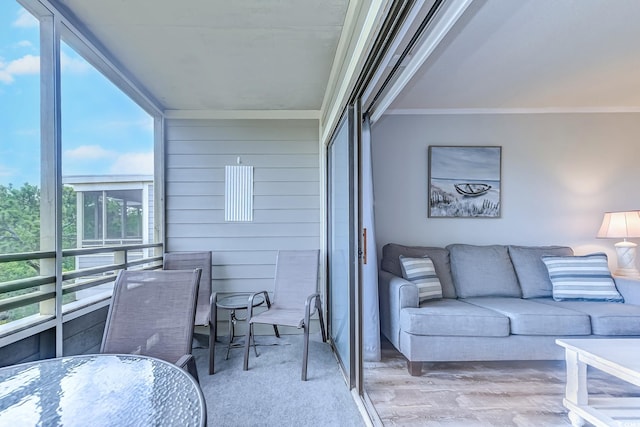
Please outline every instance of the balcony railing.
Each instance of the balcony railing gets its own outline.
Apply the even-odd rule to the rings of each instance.
[[[118,271],[125,269],[157,269],[162,267],[162,243],[109,246],[62,250],[62,257],[76,257],[76,270],[62,272],[59,279],[56,274],[43,274],[43,271],[55,271],[56,253],[48,251],[0,255],[0,264],[16,262],[31,262],[40,266],[40,275],[0,283],[0,346],[3,346],[75,317],[85,312],[105,306],[109,303],[114,282]],[[94,257],[91,262],[79,262]],[[58,279],[62,284],[57,286]]]

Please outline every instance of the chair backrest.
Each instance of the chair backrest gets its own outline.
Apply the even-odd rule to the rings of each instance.
[[[177,362],[180,357],[191,353],[195,311],[200,274],[200,270],[165,271],[163,270],[137,271],[121,270],[117,277],[108,314],[100,352],[105,353],[140,354],[155,357],[173,363]]]
[[[163,269],[168,270],[192,270],[198,268],[202,270],[196,310],[195,325],[208,325],[210,314],[210,299],[212,291],[212,255],[211,251],[203,251],[201,252],[173,252],[165,253],[163,259]]]
[[[279,251],[277,256],[275,278],[274,305],[280,308],[292,308],[299,309],[303,307],[308,296],[317,292],[319,256],[319,250],[294,250],[292,251]]]

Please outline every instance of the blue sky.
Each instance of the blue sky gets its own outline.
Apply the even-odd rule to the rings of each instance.
[[[61,45],[61,78],[63,175],[153,174],[153,120],[147,113],[125,95],[66,44]],[[19,186],[26,182],[40,185],[40,131],[39,34],[38,22],[14,0],[0,0],[0,184]]]

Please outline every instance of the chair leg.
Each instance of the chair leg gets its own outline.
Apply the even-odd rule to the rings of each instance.
[[[316,299],[317,303],[316,304],[316,308],[318,312],[320,329],[321,329],[321,333],[323,342],[327,342],[327,338],[326,334],[325,329],[321,304],[318,299]]]
[[[280,335],[278,330],[277,325],[274,324],[273,326],[275,335],[276,335],[276,337],[280,338]]]
[[[199,384],[199,380],[196,363],[195,358],[191,357],[187,363],[186,367],[188,372],[192,375],[198,384]]]
[[[307,372],[308,352],[309,334],[308,325],[303,325],[304,331],[304,345],[303,356],[302,373],[301,377],[302,381],[306,381],[307,379]]]
[[[243,370],[246,371],[248,370],[248,366],[249,350],[251,339],[253,324],[249,324],[247,329],[247,334],[245,340],[244,362],[243,366]]]
[[[209,330],[209,375],[214,374],[215,344],[215,342],[217,339],[217,293],[213,293],[210,298],[210,307]]]
[[[252,334],[252,345],[254,349],[254,353],[257,358],[259,355],[257,351],[257,348],[255,340],[255,334]]]
[[[214,363],[215,345],[215,341],[216,327],[211,324],[210,323],[209,345],[209,375],[210,375],[214,374]]]

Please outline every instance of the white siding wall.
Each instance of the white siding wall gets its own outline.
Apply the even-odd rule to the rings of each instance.
[[[166,133],[166,251],[186,251],[209,250],[213,251],[213,290],[219,292],[248,292],[272,289],[276,255],[278,249],[315,249],[320,247],[320,214],[321,204],[320,187],[318,122],[314,120],[167,120]],[[226,165],[236,165],[239,156],[242,164],[254,167],[254,221],[247,223],[224,222],[224,169]]]

